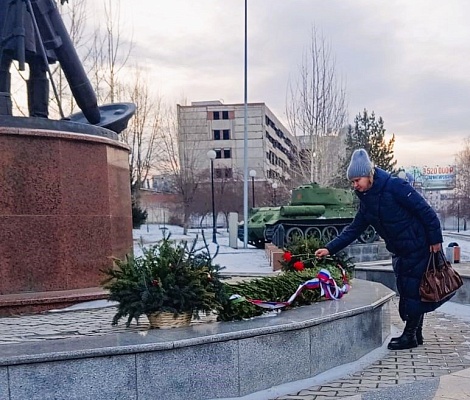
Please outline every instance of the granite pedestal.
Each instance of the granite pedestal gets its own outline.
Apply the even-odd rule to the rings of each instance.
[[[83,292],[83,299],[98,298],[104,295],[99,288],[103,276],[100,270],[112,265],[112,257],[122,258],[132,250],[132,224],[128,156],[128,147],[117,141],[117,134],[102,128],[67,122],[2,116],[0,120],[0,187],[2,192],[0,206],[0,315],[8,315],[35,312],[58,307],[56,299],[61,298],[60,306],[66,305],[68,296],[73,302],[80,301]]]

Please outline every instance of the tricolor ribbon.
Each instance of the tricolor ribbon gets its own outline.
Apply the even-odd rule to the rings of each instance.
[[[305,289],[312,290],[320,288],[321,292],[321,295],[328,299],[338,300],[345,294],[349,292],[350,286],[344,269],[338,264],[337,266],[341,271],[343,287],[339,287],[327,269],[321,269],[315,278],[302,283],[291,297],[285,302],[266,301],[260,300],[246,299],[239,295],[231,295],[230,300],[240,301],[245,300],[257,306],[268,309],[273,309],[271,310],[282,308],[291,305],[300,292]]]

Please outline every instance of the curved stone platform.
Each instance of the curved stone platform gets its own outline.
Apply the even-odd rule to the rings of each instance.
[[[108,331],[96,336],[61,340],[61,331],[69,332],[71,328],[69,315],[79,311],[56,313],[57,338],[37,342],[0,344],[0,399],[59,399],[159,399],[172,400],[211,399],[243,396],[277,385],[311,377],[334,367],[357,360],[381,345],[390,332],[390,302],[396,294],[381,284],[354,279],[351,291],[339,301],[326,301],[282,312],[278,316],[259,318],[247,321],[200,324],[169,330],[131,329],[117,334],[110,325]]]

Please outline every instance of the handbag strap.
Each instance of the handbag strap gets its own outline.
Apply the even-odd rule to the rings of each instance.
[[[430,252],[430,253],[426,270],[429,271],[435,271],[436,269],[436,253],[432,252]]]
[[[450,265],[450,263],[447,259],[443,250],[441,246],[441,250],[437,253],[436,254],[436,266],[437,268],[442,267],[446,265]],[[442,260],[442,264],[440,264],[439,260]]]

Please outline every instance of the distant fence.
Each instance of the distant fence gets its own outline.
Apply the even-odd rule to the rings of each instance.
[[[191,216],[189,221],[190,225],[190,227],[195,228],[212,228],[213,224],[212,214],[208,214],[203,217],[195,215]],[[216,224],[217,228],[226,228],[227,226],[227,222],[224,214],[220,213],[217,216]]]
[[[163,224],[168,223],[171,213],[169,209],[168,208],[158,207],[147,207],[146,210],[148,215],[147,216],[147,223]]]
[[[166,224],[171,223],[171,219],[175,217],[175,213],[168,208],[164,207],[146,207],[145,209],[148,215],[146,223],[151,224]],[[191,228],[212,228],[213,221],[212,220],[212,214],[209,214],[203,217],[195,215],[190,216],[189,224]],[[223,213],[219,213],[216,222],[217,228],[227,228],[227,222]]]

